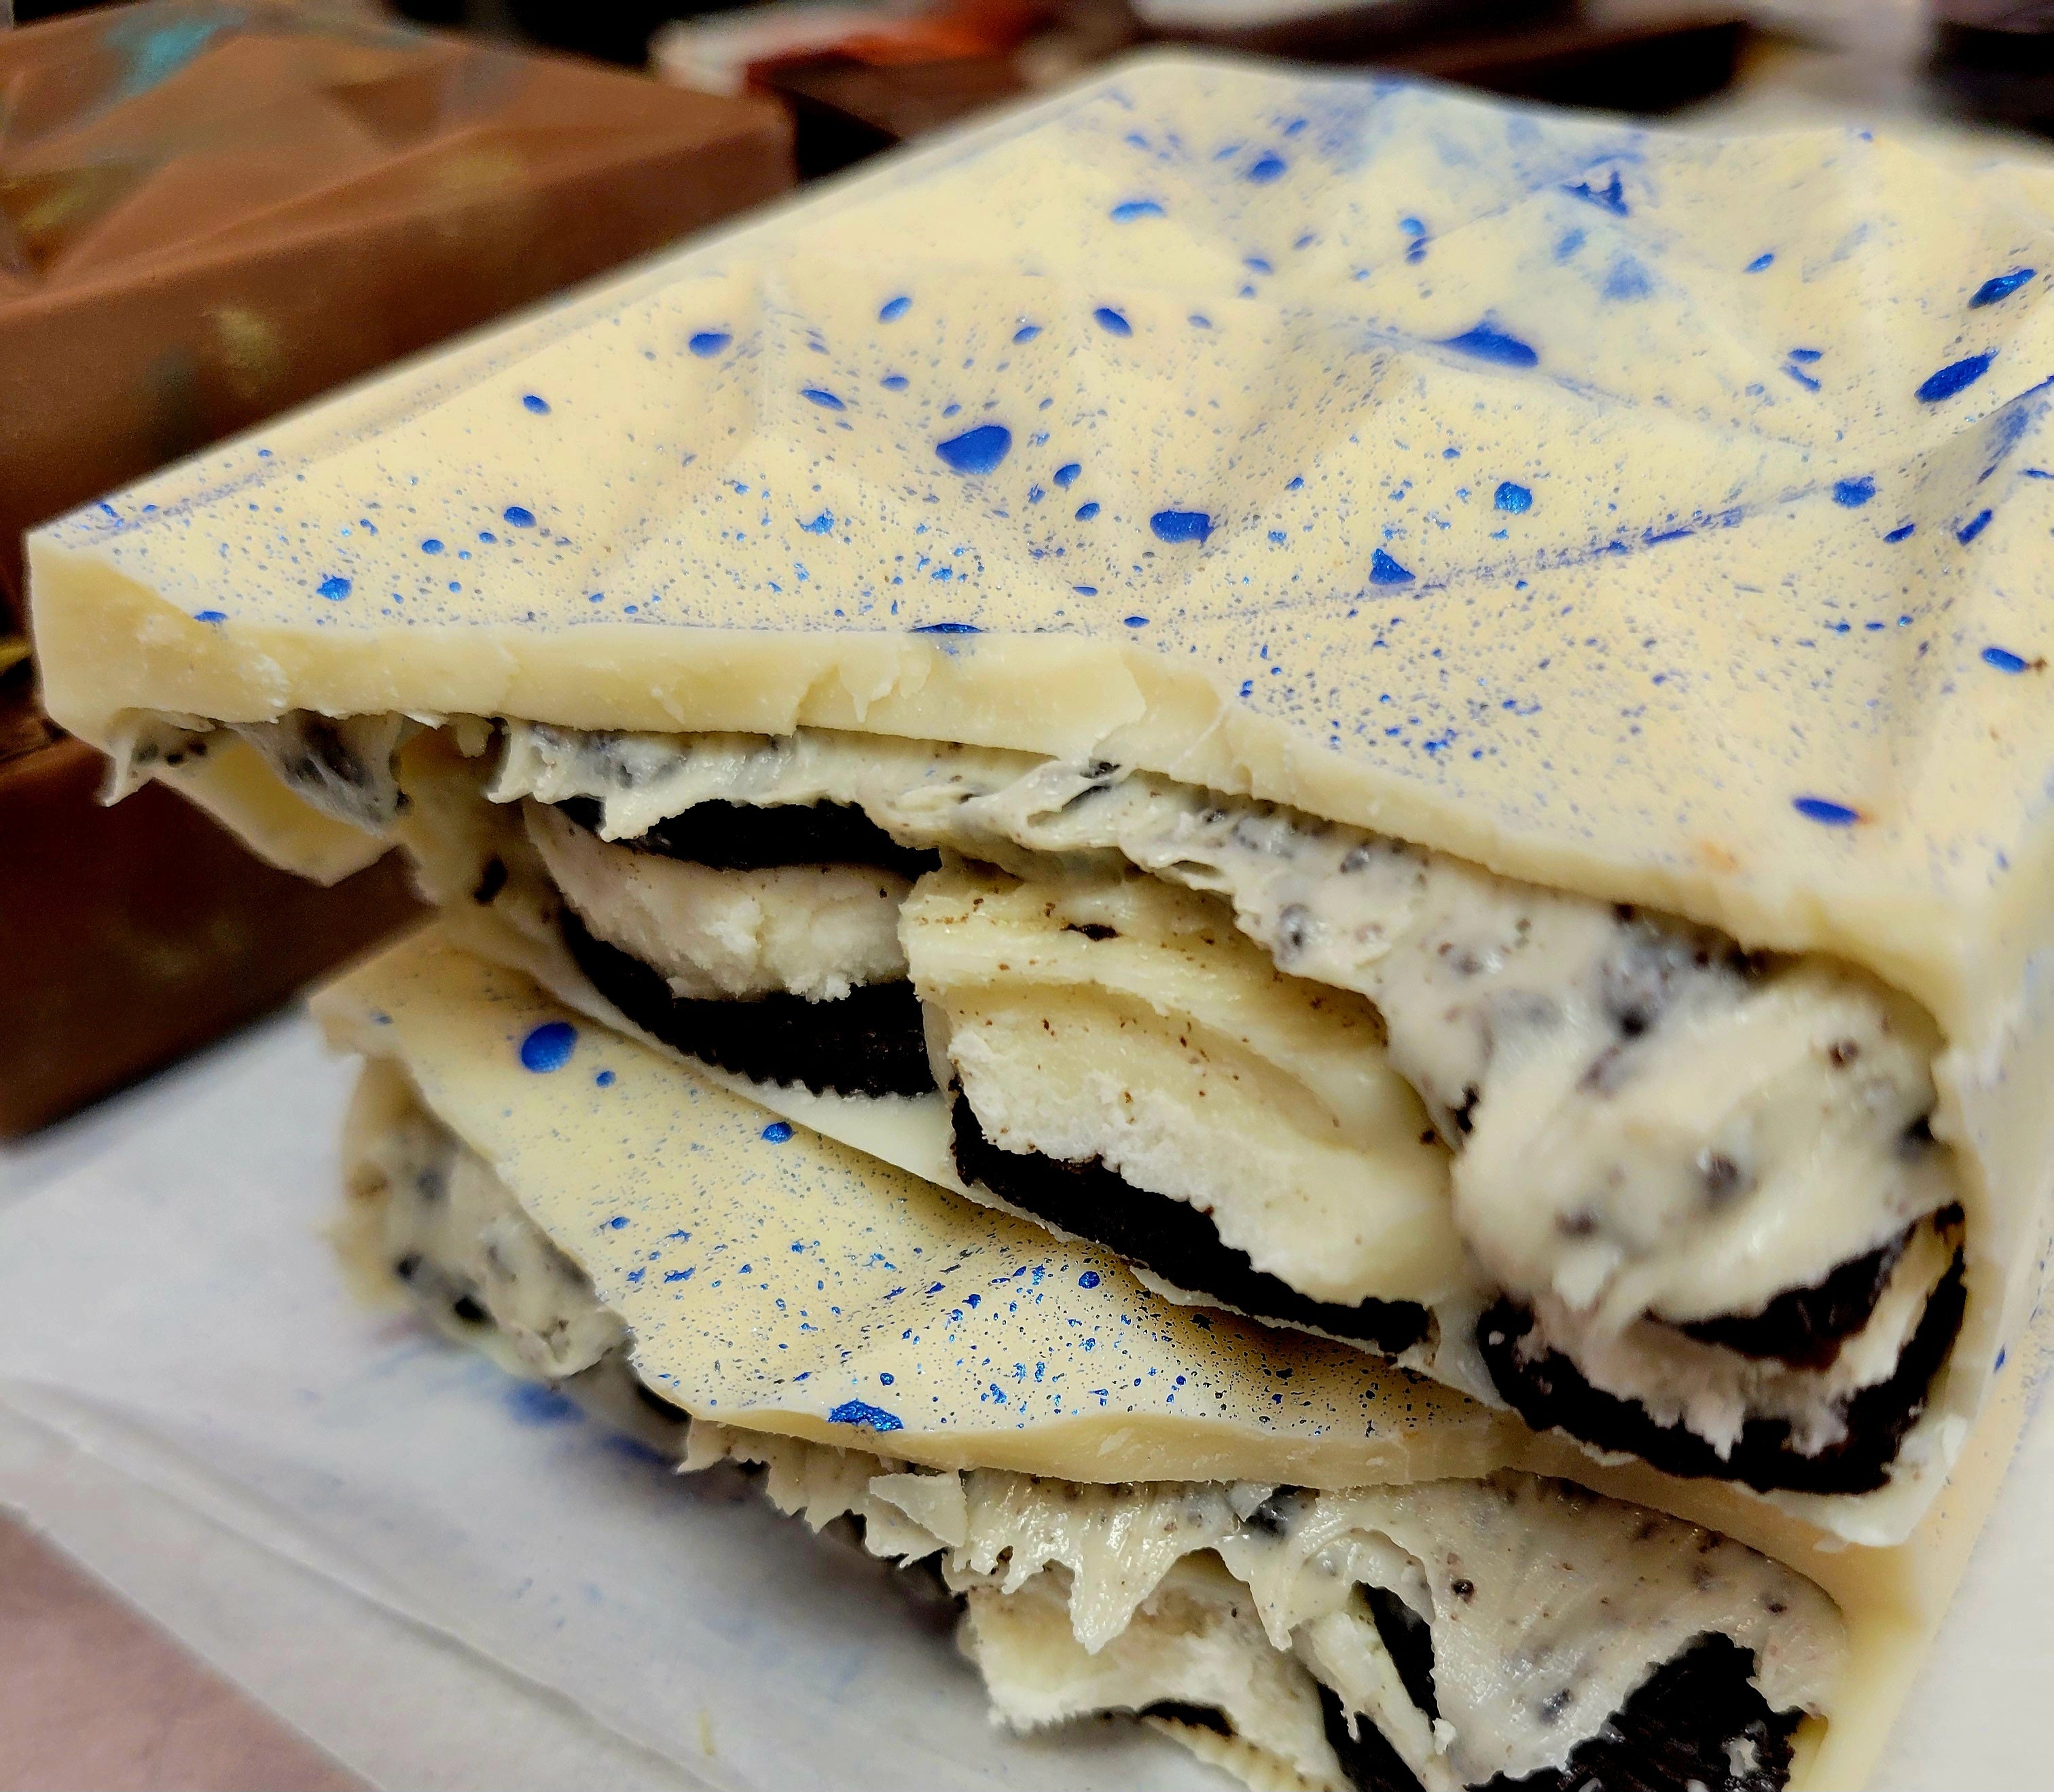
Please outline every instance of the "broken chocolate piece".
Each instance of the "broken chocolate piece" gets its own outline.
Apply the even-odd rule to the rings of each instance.
[[[911,984],[903,980],[859,985],[840,1000],[814,1002],[785,992],[749,999],[688,998],[675,996],[663,974],[619,948],[597,938],[567,906],[560,925],[567,948],[592,984],[635,1025],[667,1045],[728,1071],[759,1082],[803,1085],[818,1094],[916,1095],[935,1087],[919,1005]]]
[[[953,1103],[954,1154],[959,1173],[1013,1207],[1072,1235],[1101,1244],[1187,1291],[1214,1298],[1253,1317],[1300,1323],[1395,1357],[1426,1338],[1430,1322],[1426,1308],[1415,1303],[1367,1299],[1352,1307],[1312,1299],[1275,1276],[1255,1269],[1247,1254],[1223,1244],[1208,1216],[1184,1201],[1136,1188],[1096,1157],[1071,1163],[1035,1153],[1014,1153],[990,1144],[967,1100],[958,1091]]]

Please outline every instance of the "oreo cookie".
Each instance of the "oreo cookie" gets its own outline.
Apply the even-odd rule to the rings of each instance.
[[[662,973],[594,934],[566,904],[559,924],[566,947],[588,979],[615,1007],[646,1032],[690,1056],[757,1082],[802,1085],[816,1093],[874,1095],[919,1095],[935,1089],[919,1003],[910,981],[900,980],[859,985],[839,1000],[813,1002],[786,992],[747,999],[691,998],[675,996]]]
[[[958,1091],[953,1103],[953,1147],[958,1173],[1013,1207],[1073,1236],[1088,1240],[1192,1292],[1210,1295],[1255,1318],[1300,1323],[1394,1357],[1426,1339],[1431,1322],[1428,1310],[1419,1303],[1370,1299],[1352,1307],[1316,1300],[1254,1266],[1247,1254],[1223,1244],[1209,1217],[1186,1202],[1136,1188],[1096,1157],[1077,1163],[997,1148],[988,1140],[967,1100]]]
[[[1930,1385],[1951,1348],[1965,1307],[1962,1255],[1958,1249],[1888,1379],[1857,1391],[1843,1404],[1847,1436],[1838,1444],[1809,1456],[1794,1448],[1790,1422],[1781,1418],[1749,1418],[1727,1457],[1682,1425],[1660,1425],[1640,1403],[1595,1389],[1570,1358],[1552,1350],[1523,1361],[1520,1346],[1535,1324],[1531,1311],[1507,1298],[1497,1301],[1477,1322],[1476,1338],[1496,1389],[1525,1422],[1537,1429],[1558,1429],[1593,1447],[1638,1456],[1658,1469],[1681,1476],[1738,1481],[1759,1491],[1788,1491],[1822,1494],[1860,1494],[1884,1486],[1903,1440],[1924,1409]]]
[[[614,843],[635,851],[689,862],[718,870],[750,870],[803,864],[848,864],[887,870],[911,880],[939,867],[938,851],[903,847],[857,807],[830,803],[756,806],[717,800],[701,803],[655,823],[640,836]],[[554,804],[559,813],[596,834],[603,818],[603,804],[596,799],[576,796]]]
[[[1816,1285],[1780,1293],[1756,1315],[1724,1315],[1682,1323],[1676,1328],[1695,1339],[1732,1350],[1749,1358],[1776,1359],[1798,1369],[1820,1370],[1832,1366],[1846,1339],[1860,1331],[1870,1320],[1899,1263],[1922,1220],[1875,1251],[1840,1265]]]

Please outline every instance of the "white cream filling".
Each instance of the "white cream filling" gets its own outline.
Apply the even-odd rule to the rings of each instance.
[[[855,986],[901,978],[907,972],[897,927],[899,907],[911,886],[890,870],[848,865],[795,865],[744,870],[718,869],[608,843],[553,808],[531,801],[524,806],[526,831],[561,894],[596,935],[658,969],[680,997],[738,998],[789,991],[814,1001],[840,1000]]]

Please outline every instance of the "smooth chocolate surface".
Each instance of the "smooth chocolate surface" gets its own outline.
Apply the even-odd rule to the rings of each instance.
[[[1185,1290],[1214,1297],[1255,1318],[1299,1322],[1395,1356],[1425,1339],[1430,1321],[1426,1308],[1415,1303],[1367,1300],[1352,1307],[1312,1299],[1277,1277],[1255,1269],[1248,1255],[1223,1244],[1209,1217],[1186,1202],[1138,1189],[1096,1158],[1076,1163],[1001,1149],[989,1142],[967,1100],[958,1092],[952,1109],[954,1153],[959,1173],[1009,1204],[1073,1236],[1102,1244]]]
[[[567,948],[595,988],[636,1025],[664,1043],[724,1070],[762,1083],[803,1085],[814,1091],[873,1095],[925,1094],[935,1087],[919,1004],[910,982],[902,980],[856,986],[843,1000],[815,1003],[789,992],[738,1000],[675,996],[661,973],[592,933],[567,905],[560,923]]]
[[[938,852],[903,847],[857,807],[826,802],[762,807],[716,800],[702,803],[655,824],[641,835],[616,843],[636,851],[724,870],[749,870],[799,864],[850,864],[888,870],[912,880],[939,866]],[[596,834],[603,809],[596,800],[576,796],[553,805],[572,820]]]

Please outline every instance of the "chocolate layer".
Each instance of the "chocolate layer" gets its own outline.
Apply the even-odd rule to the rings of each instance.
[[[676,996],[663,974],[629,953],[594,936],[568,905],[561,910],[561,929],[567,949],[593,986],[638,1027],[667,1045],[730,1072],[763,1083],[802,1084],[816,1093],[916,1096],[935,1087],[919,1004],[910,982],[902,980],[859,985],[840,1000],[814,1002],[785,992],[746,1000]]]
[[[1965,1307],[1962,1256],[1958,1250],[1950,1269],[1933,1291],[1923,1315],[1890,1378],[1857,1392],[1843,1403],[1847,1434],[1841,1442],[1813,1456],[1795,1448],[1788,1421],[1766,1417],[1747,1420],[1729,1456],[1722,1459],[1707,1441],[1680,1425],[1660,1425],[1640,1404],[1593,1388],[1571,1359],[1551,1350],[1523,1361],[1521,1346],[1535,1324],[1530,1311],[1501,1298],[1478,1322],[1476,1338],[1497,1390],[1527,1423],[1538,1429],[1556,1428],[1593,1446],[1636,1455],[1659,1469],[1682,1476],[1740,1481],[1759,1491],[1784,1490],[1825,1494],[1854,1494],[1872,1491],[1885,1484],[1903,1440],[1924,1409],[1930,1385],[1953,1344]]]
[[[938,852],[903,847],[858,808],[827,802],[759,807],[716,800],[701,803],[653,825],[642,835],[615,843],[637,851],[723,870],[750,870],[800,864],[850,864],[885,869],[912,880],[940,865]],[[603,818],[603,806],[596,798],[566,798],[554,806],[570,819],[596,834]]]
[[[1751,1358],[1778,1359],[1796,1368],[1818,1370],[1831,1366],[1845,1341],[1866,1326],[1921,1221],[1871,1253],[1840,1265],[1815,1286],[1788,1291],[1775,1297],[1757,1315],[1722,1315],[1682,1324],[1677,1328],[1700,1342],[1718,1345]]]
[[[1209,1217],[1186,1202],[1136,1188],[1096,1157],[1076,1163],[1001,1149],[989,1142],[968,1102],[958,1091],[953,1102],[954,1153],[958,1173],[1012,1206],[1073,1236],[1102,1244],[1183,1289],[1211,1296],[1253,1317],[1304,1324],[1395,1356],[1425,1339],[1430,1321],[1426,1308],[1416,1303],[1370,1299],[1352,1307],[1314,1300],[1275,1276],[1255,1269],[1247,1254],[1224,1244]]]

